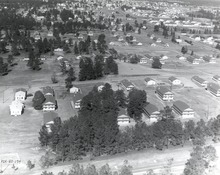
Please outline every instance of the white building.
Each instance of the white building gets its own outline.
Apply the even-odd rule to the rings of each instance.
[[[148,77],[146,78],[145,79],[145,84],[148,86],[155,86],[156,85],[156,81]]]
[[[75,93],[81,92],[81,89],[77,87],[74,87],[70,88],[70,93],[77,94]]]
[[[169,76],[169,81],[170,81],[172,85],[181,85],[182,84],[181,80],[180,80],[173,76],[171,76],[170,78]]]
[[[17,89],[15,93],[15,100],[18,101],[24,101],[26,98],[26,94],[27,94],[25,89],[21,88],[19,89]]]
[[[9,106],[10,110],[10,114],[13,116],[17,116],[22,115],[24,107],[24,104],[19,101],[15,100],[16,101],[12,101],[11,105]]]

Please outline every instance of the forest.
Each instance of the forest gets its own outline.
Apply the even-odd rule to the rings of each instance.
[[[56,118],[51,128],[52,132],[48,134],[44,125],[38,134],[40,134],[39,138],[41,145],[49,147],[57,153],[56,161],[68,161],[81,159],[86,156],[90,156],[92,159],[97,156],[106,155],[113,155],[118,153],[148,149],[154,149],[161,150],[176,146],[184,146],[187,142],[191,142],[196,146],[204,146],[207,138],[217,142],[220,140],[220,115],[216,119],[212,119],[206,124],[202,119],[196,123],[192,120],[183,123],[169,115],[172,114],[164,112],[163,115],[159,121],[149,125],[137,118],[135,119],[137,124],[133,127],[128,127],[124,130],[120,130],[117,121],[118,112],[120,107],[127,107],[131,117],[134,117],[135,112],[138,116],[141,110],[138,104],[136,108],[129,106],[130,101],[134,101],[132,91],[128,99],[120,92],[114,92],[109,84],[105,84],[105,88],[99,93],[96,87],[84,97],[81,103],[81,108],[77,116],[72,117],[68,120],[62,122],[60,118]],[[136,89],[136,94],[141,93]],[[141,100],[144,103],[141,105],[147,104]]]

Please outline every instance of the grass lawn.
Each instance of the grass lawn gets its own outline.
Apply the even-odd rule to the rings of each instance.
[[[175,91],[175,99],[177,100],[181,100],[185,102],[197,113],[196,118],[196,120],[202,119],[207,120],[207,119],[216,117],[220,112],[220,100],[215,97],[203,88],[198,88],[196,89],[183,89],[179,91]]]

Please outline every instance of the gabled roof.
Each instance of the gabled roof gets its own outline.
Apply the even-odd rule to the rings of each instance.
[[[173,104],[173,106],[174,106],[180,110],[182,112],[187,109],[190,108],[185,102],[178,100],[179,101],[175,101]]]
[[[206,81],[198,76],[194,76],[191,78],[200,83],[204,83]]]
[[[177,77],[172,76],[168,78],[170,79],[169,80],[172,82],[179,79],[175,78]]]
[[[59,116],[58,115],[56,112],[50,111],[52,112],[47,112],[43,114],[43,123],[46,124],[49,122],[54,121],[55,118]]]
[[[17,92],[21,91],[26,93],[26,89],[22,88],[18,88],[20,89],[16,89],[16,93]]]
[[[164,94],[168,92],[171,92],[169,89],[163,86],[159,86],[156,88],[157,92],[161,93],[159,94]]]
[[[125,108],[121,108],[120,106],[118,113],[118,116],[125,115],[127,115],[127,110]]]
[[[148,77],[144,79],[146,80],[144,81],[148,82],[152,80],[152,81],[156,81]]]
[[[206,87],[211,88],[215,90],[218,91],[220,90],[220,86],[218,84],[214,83],[208,83],[208,86]]]
[[[79,93],[74,94],[73,99],[74,102],[76,102],[80,100],[82,100],[82,99],[85,95],[84,94],[79,92]]]
[[[22,109],[24,106],[24,104],[19,101],[15,100],[13,101],[12,102],[10,106],[10,108],[17,108]]]
[[[215,75],[212,77],[218,80],[220,80],[220,76],[219,75]]]
[[[44,96],[46,97],[45,103],[44,101],[44,104],[49,103],[57,104],[56,103],[56,102],[55,98],[51,95]]]
[[[154,105],[150,103],[144,107],[144,109],[147,113],[151,115],[153,113],[157,111],[159,111],[157,107]]]
[[[49,86],[43,88],[43,93],[44,95],[49,93],[50,94],[54,95],[54,90]]]
[[[126,88],[130,86],[134,86],[131,82],[126,79],[122,80],[121,82]]]

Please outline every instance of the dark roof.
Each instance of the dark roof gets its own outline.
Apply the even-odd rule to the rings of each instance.
[[[49,95],[45,96],[46,100],[45,100],[44,104],[50,102],[54,104],[56,104],[55,96],[54,98],[52,95]]]
[[[144,107],[144,109],[147,113],[151,115],[153,113],[159,110],[158,109],[155,105],[154,105],[150,103]]]
[[[200,83],[204,83],[206,81],[198,76],[194,76],[191,78]]]
[[[22,91],[26,93],[26,89],[22,88],[18,88],[17,90],[16,88],[16,92]]]
[[[144,81],[149,82],[151,80],[156,81],[148,77],[144,79],[146,80]]]
[[[74,94],[73,99],[74,102],[77,102],[78,100],[82,100],[82,99],[85,95],[84,94],[79,92],[79,93]]]
[[[131,82],[126,79],[122,80],[121,82],[126,88],[130,86],[134,86]]]
[[[56,112],[50,111],[52,112],[47,112],[43,114],[43,123],[46,124],[49,122],[53,121],[57,116],[58,118],[58,114]]]
[[[169,77],[169,80],[172,82],[176,80],[177,80],[177,78],[173,76]]]
[[[164,94],[168,92],[172,92],[166,87],[162,86],[158,86],[156,89],[159,93]]]
[[[118,116],[125,115],[127,115],[127,110],[124,108],[119,108]]]
[[[179,109],[179,110],[183,112],[184,110],[190,108],[186,103],[178,100],[177,102],[176,100],[173,104],[173,106],[174,106]]]
[[[217,91],[220,90],[220,86],[218,84],[214,83],[208,83],[208,86],[206,87],[211,88]]]
[[[218,79],[216,80],[220,79],[220,76],[218,75],[214,75],[213,78]]]
[[[49,86],[43,88],[43,93],[44,95],[48,93],[52,94],[53,95],[54,95],[54,91],[53,88],[52,88]]]

